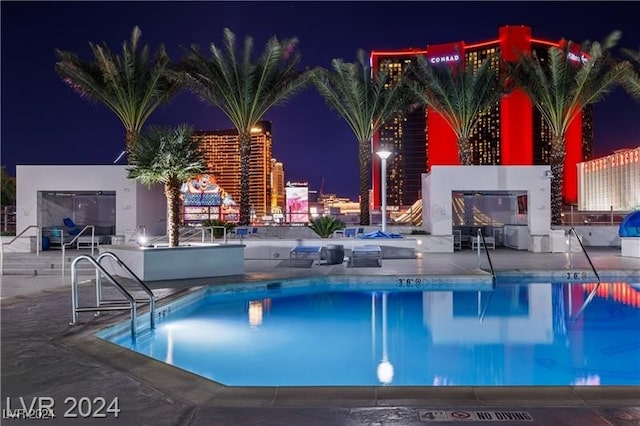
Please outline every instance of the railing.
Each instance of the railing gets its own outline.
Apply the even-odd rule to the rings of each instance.
[[[213,243],[214,239],[213,229],[218,228],[223,228],[223,235],[224,243],[227,244],[227,237],[226,228],[223,226],[210,226],[204,227],[183,227],[179,229],[179,237],[180,241],[190,241],[190,238],[198,235],[199,233],[201,243],[205,244],[206,232],[207,231],[211,232],[209,237],[210,243]],[[156,244],[160,242],[168,241],[168,234],[158,236],[151,239],[146,242],[146,245],[152,245]]]
[[[486,303],[482,309],[481,310],[482,302],[482,296],[481,298],[482,292],[479,291],[478,294],[478,317],[481,323],[482,323],[486,314],[486,312],[490,303],[492,299],[493,293],[494,295],[495,291],[490,292]]]
[[[4,254],[4,246],[9,245],[16,241],[18,238],[22,237],[25,232],[32,228],[36,228],[36,252],[39,257],[40,248],[42,243],[41,232],[41,228],[36,225],[30,225],[23,230],[7,243],[0,243],[0,276],[4,275],[3,274]]]
[[[133,239],[134,242],[138,242],[140,236],[145,237],[146,235],[146,227],[141,225],[136,227],[135,231],[131,234],[127,240],[125,240],[125,244],[126,244],[130,243]]]
[[[484,235],[481,229],[478,229],[477,234],[478,241],[482,241],[482,244],[478,244],[477,249],[478,265],[478,269],[482,268],[481,267],[481,258],[480,251],[484,246],[487,257],[494,284],[495,284],[496,278],[495,272],[486,242]]]
[[[15,231],[16,225],[16,215],[15,206],[5,206],[2,210],[2,230],[6,232],[10,230]]]
[[[596,293],[601,283],[600,277],[583,244],[580,238],[575,229],[573,227],[569,229],[569,268],[572,268],[572,254],[571,233],[574,234],[581,247],[581,248],[591,267],[593,272],[597,279],[597,283],[593,290],[590,293],[580,309],[576,315],[573,319],[579,318],[582,313],[587,306],[592,300]]]
[[[59,233],[60,237],[61,244],[62,260],[61,264],[62,268],[62,276],[65,277],[65,253],[66,247],[70,247],[77,243],[77,248],[79,248],[79,239],[89,228],[91,231],[91,256],[95,255],[94,254],[95,244],[95,227],[92,225],[86,225],[70,242],[66,243],[64,241],[64,233],[62,229],[57,230],[54,232]]]
[[[124,310],[130,310],[131,322],[130,328],[132,338],[135,339],[137,335],[137,305],[138,301],[110,274],[105,269],[97,260],[88,255],[81,255],[74,259],[71,266],[72,302],[72,321],[69,325],[74,325],[78,323],[78,314],[81,312],[94,312]],[[100,292],[100,298],[96,300],[96,306],[79,307],[79,297],[77,273],[77,264],[83,260],[88,260],[96,269],[96,297]],[[124,297],[127,301],[106,301],[101,299],[101,278],[103,274]],[[150,306],[150,328],[155,328],[155,300],[151,291],[143,282],[138,279],[139,284],[150,294],[149,302]],[[109,253],[114,259],[137,279],[137,278],[123,262],[114,255]]]
[[[571,227],[568,232],[569,232],[569,245],[568,249],[569,253],[569,268],[572,268],[572,241],[571,234],[574,234],[587,260],[590,265],[592,270],[598,281],[600,283],[600,278],[595,267],[580,238],[575,229],[575,228]]]
[[[113,278],[93,257],[86,255],[81,255],[74,259],[71,266],[72,282],[72,316],[73,320],[69,325],[74,325],[78,323],[78,312],[95,312],[117,310],[129,310],[131,317],[131,334],[134,339],[137,333],[137,326],[136,322],[137,318],[136,303],[132,295]],[[129,306],[121,305],[86,307],[79,307],[77,271],[77,263],[83,260],[88,260],[96,269],[100,270],[127,300]]]
[[[214,229],[222,229],[223,233],[223,240],[225,245],[227,242],[227,229],[225,226],[217,225],[215,226],[209,226],[201,228],[204,229],[208,229],[210,230],[210,234],[211,238],[210,241],[212,244],[215,238],[214,235]],[[204,244],[204,231],[202,237],[202,241]]]
[[[102,260],[107,257],[112,259],[134,279],[148,296],[149,308],[151,317],[150,319],[150,323],[152,330],[155,326],[155,299],[152,291],[118,256],[111,252],[105,252],[100,254],[96,260],[98,264],[102,265]],[[107,300],[102,299],[102,275],[98,269],[96,269],[96,303],[98,307],[99,305],[117,303],[121,301]],[[146,299],[135,299],[136,302],[146,302]]]

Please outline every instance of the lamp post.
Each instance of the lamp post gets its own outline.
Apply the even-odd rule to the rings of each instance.
[[[387,185],[386,166],[386,162],[391,154],[390,150],[382,149],[377,151],[377,155],[381,158],[382,162],[381,167],[381,179],[382,201],[381,205],[382,213],[382,232],[386,232],[386,216],[387,194]]]

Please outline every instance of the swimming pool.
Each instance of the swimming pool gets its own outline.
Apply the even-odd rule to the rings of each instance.
[[[449,386],[640,385],[640,290],[626,283],[602,283],[591,301],[580,311],[595,285],[586,283],[559,284],[541,283],[497,283],[494,290],[485,287],[458,286],[464,290],[444,290],[453,287],[443,284],[438,292],[415,288],[398,290],[397,285],[377,286],[375,291],[364,290],[362,285],[338,284],[288,287],[286,283],[277,282],[260,291],[222,292],[214,288],[204,289],[163,308],[156,330],[143,330],[136,341],[132,341],[125,325],[105,330],[98,336],[153,358],[229,386]]]

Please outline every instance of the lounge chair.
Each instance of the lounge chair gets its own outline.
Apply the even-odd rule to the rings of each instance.
[[[63,217],[63,222],[67,229],[67,233],[70,235],[74,236],[80,233],[81,229],[75,224],[71,218],[65,217],[64,219]]]
[[[488,249],[495,249],[495,237],[484,236],[484,241],[486,244],[486,248],[484,245],[481,237],[479,237],[476,235],[471,235],[470,238],[471,244],[471,248],[475,251],[478,247]]]
[[[289,260],[290,258],[290,263],[295,260],[307,260],[311,259],[312,261],[311,266],[315,263],[318,265],[320,264],[322,250],[322,246],[296,246],[290,249]]]

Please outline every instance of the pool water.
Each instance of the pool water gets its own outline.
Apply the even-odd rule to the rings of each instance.
[[[498,283],[493,291],[350,291],[348,285],[339,291],[287,290],[221,296],[208,294],[161,318],[155,330],[146,330],[135,341],[126,333],[110,338],[117,344],[229,386],[358,386],[381,385],[403,386],[614,385],[640,385],[640,290],[625,283],[602,283],[593,299],[580,311],[594,286],[586,284]]]

